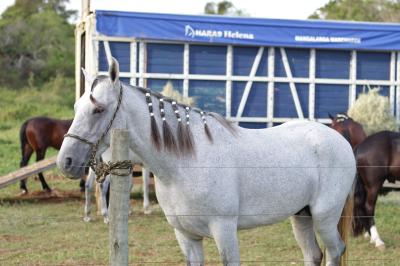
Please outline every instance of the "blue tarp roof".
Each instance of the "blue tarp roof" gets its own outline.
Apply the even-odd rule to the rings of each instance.
[[[400,50],[400,24],[347,22],[337,21],[307,20],[289,20],[216,16],[203,16],[145,13],[96,10],[97,32],[107,36],[122,37],[131,37],[155,40],[177,41],[224,44],[268,46],[296,47],[342,49],[385,50]]]

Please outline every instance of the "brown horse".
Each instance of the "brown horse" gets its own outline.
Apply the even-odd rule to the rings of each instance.
[[[382,131],[367,137],[361,125],[346,115],[342,114],[338,114],[334,119],[330,114],[332,121],[331,127],[335,129],[343,135],[350,143],[354,149],[357,165],[357,174],[354,198],[354,210],[353,231],[356,236],[366,231],[371,237],[371,243],[374,243],[377,248],[384,249],[384,243],[381,239],[377,231],[374,219],[376,200],[385,180],[393,183],[397,180],[400,180],[400,153],[396,152],[400,149],[400,133],[387,131]]]
[[[60,149],[64,136],[67,132],[72,123],[72,120],[61,120],[44,117],[36,117],[29,119],[23,123],[20,129],[20,138],[22,155],[22,159],[20,163],[20,167],[23,167],[27,165],[32,154],[34,151],[36,154],[36,162],[44,159],[47,148],[52,147],[58,150]],[[42,173],[38,174],[43,189],[50,192],[51,190],[46,182]],[[28,190],[26,184],[26,179],[20,180],[20,188],[23,194],[28,193]]]
[[[371,239],[371,243],[375,243],[375,246],[380,249],[384,249],[384,242],[381,240],[377,231],[374,219],[375,209],[378,194],[386,180],[392,183],[396,181],[400,181],[400,151],[400,133],[388,131],[382,131],[366,137],[365,141],[358,145],[355,150],[357,165],[358,176],[355,191],[355,217],[353,227],[356,235],[364,231],[369,232]]]
[[[332,120],[331,124],[331,128],[335,129],[337,131],[344,136],[346,140],[350,143],[353,149],[360,143],[364,141],[367,136],[366,135],[363,129],[362,125],[352,119],[345,114],[337,114],[335,118],[333,116],[329,114],[329,116]]]

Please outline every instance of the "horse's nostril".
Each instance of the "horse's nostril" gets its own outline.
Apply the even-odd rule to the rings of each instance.
[[[65,167],[68,168],[72,165],[72,158],[68,157],[66,158]]]

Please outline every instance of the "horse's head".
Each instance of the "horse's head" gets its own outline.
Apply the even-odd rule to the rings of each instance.
[[[109,145],[110,128],[123,128],[124,124],[122,118],[122,114],[118,110],[120,106],[122,95],[122,87],[119,78],[119,71],[118,62],[113,58],[109,68],[109,77],[105,76],[99,76],[93,79],[84,71],[86,81],[89,85],[88,88],[82,96],[75,104],[75,116],[72,124],[63,142],[57,158],[57,164],[60,170],[67,176],[73,178],[78,178],[84,175],[84,168],[88,161],[100,155]]]
[[[346,114],[339,113],[334,117],[330,114],[329,113],[329,117],[332,121],[331,124],[331,128],[332,128],[341,133],[347,129],[347,122],[351,120]]]

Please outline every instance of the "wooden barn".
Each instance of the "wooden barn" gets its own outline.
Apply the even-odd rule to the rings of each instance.
[[[393,113],[400,122],[400,25],[394,24],[341,22],[310,20],[289,20],[212,16],[199,16],[109,11],[97,10],[86,17],[77,27],[76,66],[77,82],[76,93],[78,98],[85,88],[79,68],[84,67],[92,74],[107,74],[107,58],[114,56],[119,61],[122,80],[133,85],[144,86],[159,92],[168,80],[185,96],[195,96],[198,108],[220,113],[244,127],[261,128],[272,126],[294,119],[302,118],[328,123],[328,113],[345,112],[355,101],[359,93],[371,87],[380,87],[382,94],[389,97]]]

